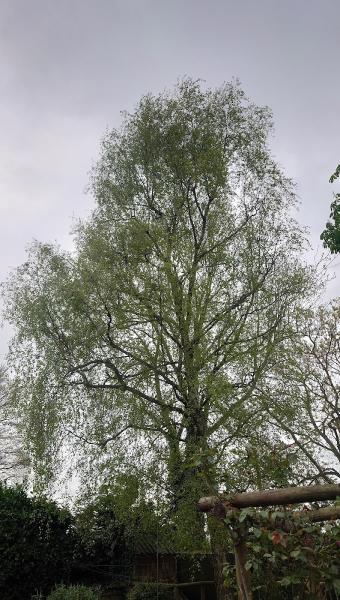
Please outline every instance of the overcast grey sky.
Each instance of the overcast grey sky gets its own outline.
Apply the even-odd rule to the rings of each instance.
[[[132,110],[142,93],[170,87],[181,77],[186,75],[204,79],[212,88],[237,76],[250,99],[273,110],[276,132],[272,144],[274,154],[289,176],[294,178],[302,203],[298,218],[300,222],[310,227],[310,237],[315,249],[320,248],[319,236],[328,217],[333,188],[327,180],[340,160],[340,84],[339,69],[340,43],[340,0],[23,0],[0,0],[0,229],[0,280],[25,258],[25,248],[33,238],[46,241],[55,240],[70,248],[69,232],[73,217],[86,216],[94,201],[84,194],[90,167],[98,155],[99,143],[106,128],[120,125],[120,110]],[[340,260],[339,256],[332,269],[339,274],[328,287],[328,297],[339,296]],[[0,333],[0,353],[5,352],[8,329]]]

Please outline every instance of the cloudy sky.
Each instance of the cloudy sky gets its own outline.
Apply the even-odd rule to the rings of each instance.
[[[0,280],[25,259],[25,249],[33,238],[48,241],[55,240],[70,248],[69,232],[73,219],[86,215],[94,202],[84,191],[88,180],[88,171],[98,155],[99,143],[107,127],[119,126],[121,110],[132,110],[142,94],[148,91],[157,92],[176,83],[177,79],[186,75],[203,79],[212,87],[237,77],[250,98],[258,104],[271,106],[277,131],[272,142],[273,152],[287,174],[295,179],[301,203],[298,220],[310,228],[310,239],[316,252],[321,248],[319,237],[327,219],[334,185],[328,183],[329,176],[340,160],[340,86],[339,69],[340,43],[340,0],[0,0]],[[328,285],[327,298],[340,295],[340,260],[338,256],[331,270],[339,275]],[[5,353],[9,330],[5,328],[0,334],[0,353]]]

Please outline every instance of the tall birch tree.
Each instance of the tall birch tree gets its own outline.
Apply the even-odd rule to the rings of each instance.
[[[272,123],[270,111],[250,103],[238,85],[228,84],[216,90],[204,90],[198,81],[184,80],[172,92],[143,97],[133,114],[126,114],[121,129],[108,132],[103,141],[101,157],[92,174],[91,186],[96,204],[91,217],[75,229],[75,251],[68,253],[53,245],[33,243],[26,263],[19,267],[7,283],[7,315],[17,332],[12,344],[13,397],[25,420],[27,444],[40,477],[56,472],[58,459],[69,440],[83,448],[84,464],[97,463],[102,480],[126,471],[135,473],[140,486],[144,479],[150,494],[160,489],[176,520],[184,520],[187,535],[198,542],[203,536],[201,523],[195,511],[196,501],[203,494],[217,492],[235,441],[252,423],[258,406],[252,398],[259,382],[282,357],[285,341],[295,334],[295,309],[308,301],[314,285],[314,273],[299,258],[306,238],[291,214],[295,204],[294,187],[273,159],[267,145]]]

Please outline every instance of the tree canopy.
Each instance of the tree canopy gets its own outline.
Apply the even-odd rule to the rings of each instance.
[[[272,123],[270,111],[250,103],[238,85],[228,84],[216,90],[204,90],[198,81],[184,80],[170,93],[143,97],[133,114],[126,114],[121,129],[110,131],[103,140],[101,157],[91,176],[96,205],[90,218],[75,228],[75,250],[68,254],[56,246],[35,242],[26,260],[6,284],[7,316],[17,330],[9,359],[14,374],[12,396],[25,420],[27,446],[33,457],[34,470],[42,478],[52,476],[65,443],[77,447],[84,468],[94,465],[101,481],[108,481],[120,473],[133,473],[145,496],[157,490],[176,516],[185,514],[187,535],[199,540],[195,503],[200,496],[215,491],[223,483],[236,447],[252,437],[258,421],[269,440],[271,434],[258,402],[257,387],[284,356],[286,342],[296,334],[296,310],[307,303],[315,285],[314,273],[299,257],[305,242],[304,234],[292,216],[295,198],[293,185],[276,164],[267,146]]]

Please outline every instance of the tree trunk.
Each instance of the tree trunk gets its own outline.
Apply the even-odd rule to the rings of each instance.
[[[184,524],[186,531],[181,532],[181,540],[185,539],[189,549],[207,550],[207,537],[205,529],[205,520],[203,516],[197,509],[197,501],[204,494],[217,492],[214,469],[208,458],[209,454],[205,433],[206,427],[205,419],[202,419],[202,415],[192,415],[192,421],[188,423],[185,452],[181,454],[177,446],[172,450],[171,471],[169,468],[170,484],[174,499],[174,513],[179,522],[179,528]],[[223,569],[228,559],[227,533],[225,524],[214,519],[208,518],[208,525],[213,556],[214,576],[217,594],[217,600],[232,600],[224,584]]]
[[[169,489],[172,500],[171,505],[171,510],[175,523],[175,533],[181,549],[189,551],[196,550],[201,551],[207,548],[207,539],[205,529],[205,518],[197,509],[197,500],[201,494],[207,492],[201,472],[201,465],[195,466],[195,462],[198,452],[195,453],[192,444],[189,452],[187,447],[185,454],[181,453],[178,446],[173,445],[170,449],[169,463],[168,465]]]

